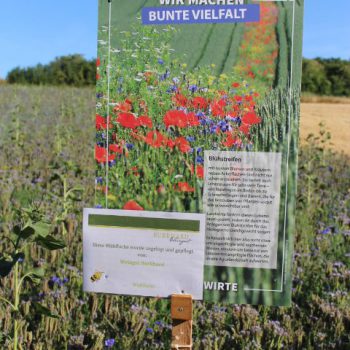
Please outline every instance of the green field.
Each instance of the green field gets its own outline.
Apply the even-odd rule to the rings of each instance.
[[[175,54],[188,64],[189,69],[193,69],[197,67],[209,64],[215,64],[215,74],[227,73],[232,73],[233,68],[237,61],[238,48],[242,40],[244,29],[244,23],[239,23],[234,25],[226,24],[198,25],[173,26],[176,30],[176,34],[171,41],[171,47],[175,50]],[[140,10],[145,6],[151,7],[159,6],[159,1],[155,0],[135,0],[131,2],[125,1],[116,2],[112,3],[112,20],[111,25],[113,29],[111,40],[112,40],[112,47],[118,48],[122,45],[120,32],[125,31],[133,32],[135,28],[130,19],[135,19],[137,23],[140,16]],[[281,14],[278,25],[277,34],[281,49],[282,56],[277,69],[281,78],[275,82],[280,85],[286,82],[282,80],[282,76],[290,61],[290,48],[288,48],[292,33],[293,3],[287,2],[278,4],[279,10]],[[299,81],[301,73],[301,38],[298,29],[295,32],[295,46],[294,56],[297,61],[295,66],[300,67],[295,73],[296,81]],[[108,25],[108,7],[107,2],[99,1],[99,8],[100,20],[99,27]],[[302,28],[302,23],[303,1],[295,1],[295,24],[296,28]]]
[[[115,339],[114,349],[168,349],[171,340],[169,302],[150,298],[122,297],[82,293],[82,234],[81,230],[82,208],[93,206],[94,182],[93,140],[94,130],[94,95],[91,89],[2,87],[0,89],[1,140],[0,165],[0,259],[8,258],[14,249],[8,238],[15,238],[12,228],[29,214],[24,209],[35,208],[50,225],[42,225],[55,239],[64,241],[67,248],[49,251],[31,242],[23,248],[24,260],[17,263],[19,277],[31,269],[40,267],[44,270],[40,278],[24,281],[18,301],[18,312],[12,312],[10,306],[0,300],[0,348],[13,349],[14,322],[17,321],[17,340],[22,349],[105,349],[104,342],[108,339]],[[227,349],[237,348],[260,349],[347,349],[349,345],[350,304],[349,293],[350,246],[349,233],[349,158],[326,151],[327,134],[321,130],[323,136],[315,134],[301,150],[300,155],[292,294],[292,308],[259,307],[216,304],[195,302],[194,349]],[[8,276],[0,278],[0,296],[14,302],[14,270]],[[46,317],[36,303],[47,307],[56,318]],[[66,195],[73,188],[77,189],[74,195]]]

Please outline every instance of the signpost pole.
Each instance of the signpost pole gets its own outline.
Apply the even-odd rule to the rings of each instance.
[[[172,337],[171,350],[192,350],[192,324],[193,314],[192,295],[176,294],[171,296],[171,307],[172,329]]]

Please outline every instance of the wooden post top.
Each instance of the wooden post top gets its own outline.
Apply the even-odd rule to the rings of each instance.
[[[187,321],[188,320],[192,320],[192,314],[193,310],[192,301],[192,295],[187,295],[183,294],[175,295],[175,294],[171,296],[171,318],[174,319]]]
[[[193,310],[192,299],[192,295],[179,294],[175,294],[171,296],[171,316],[173,324],[172,329],[172,339],[171,350],[192,350],[192,317]]]

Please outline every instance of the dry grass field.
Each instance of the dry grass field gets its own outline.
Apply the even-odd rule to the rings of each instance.
[[[305,141],[305,138],[311,133],[317,134],[319,130],[319,125],[322,121],[326,128],[332,135],[331,141],[333,149],[341,152],[342,151],[348,155],[350,155],[350,99],[343,99],[331,101],[322,99],[316,100],[307,100],[307,102],[303,102],[301,106],[301,120],[300,133],[302,145]]]

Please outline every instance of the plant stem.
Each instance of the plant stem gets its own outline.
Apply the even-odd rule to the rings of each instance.
[[[8,300],[0,296],[0,301],[2,301],[6,303],[11,306],[11,307],[14,311],[15,306]]]
[[[15,265],[14,272],[14,310],[17,314],[19,302],[18,278],[19,270],[18,272],[19,267],[18,266],[18,261]],[[16,313],[14,320],[14,335],[13,339],[14,343],[14,350],[17,350],[18,346],[18,330],[17,315]]]

